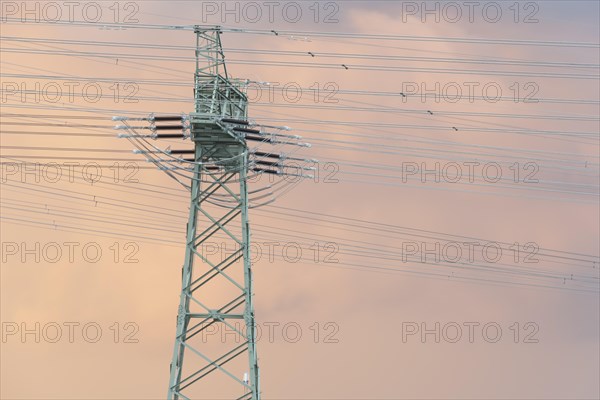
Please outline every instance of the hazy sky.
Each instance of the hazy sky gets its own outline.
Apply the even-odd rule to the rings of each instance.
[[[1,27],[2,129],[2,225],[0,395],[3,399],[157,399],[166,397],[180,287],[189,194],[131,150],[131,143],[116,137],[111,116],[190,112],[193,108],[194,33],[173,25],[223,25],[222,42],[230,76],[256,81],[249,90],[251,119],[271,125],[287,125],[313,145],[296,154],[318,160],[318,176],[289,189],[271,205],[249,211],[255,257],[255,312],[264,336],[257,342],[264,399],[592,399],[600,397],[599,264],[599,3],[595,1],[474,2],[318,1],[277,2],[99,1],[68,6],[65,2],[3,2]],[[215,376],[197,398],[231,382]],[[58,11],[66,22],[85,22],[89,25],[48,23]],[[219,300],[222,293],[216,288],[202,294],[208,301]],[[40,24],[14,22],[14,18],[39,19]],[[466,242],[478,242],[471,260]],[[457,247],[463,252],[459,262],[451,262]],[[161,25],[166,29],[142,29],[142,25]],[[251,189],[267,182],[264,176]],[[115,22],[131,26],[120,30]]]

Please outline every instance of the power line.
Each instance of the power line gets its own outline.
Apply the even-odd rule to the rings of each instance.
[[[407,35],[375,34],[364,34],[337,32],[327,32],[284,30],[278,30],[275,36],[280,37],[292,36],[313,37],[374,40],[397,41],[438,42],[465,43],[488,45],[507,45],[532,46],[599,48],[600,44],[587,42],[561,41],[520,40],[500,39],[445,37]],[[45,25],[65,27],[90,27],[95,29],[102,28],[137,29],[151,29],[181,31],[193,31],[196,25],[171,25],[149,24],[105,23],[91,23],[83,21],[44,21],[21,18],[4,17],[3,22],[10,23]],[[255,34],[274,36],[273,30],[236,28],[221,26],[221,32]],[[212,29],[212,26],[207,26],[206,29]]]

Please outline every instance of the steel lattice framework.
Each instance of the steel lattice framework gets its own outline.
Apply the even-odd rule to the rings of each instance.
[[[258,360],[256,350],[256,328],[253,301],[253,272],[250,255],[250,235],[248,209],[270,203],[275,199],[274,193],[289,185],[288,181],[274,189],[282,180],[249,192],[248,185],[250,179],[265,174],[276,176],[313,177],[302,172],[315,168],[286,164],[286,159],[313,164],[316,160],[293,157],[288,153],[277,153],[259,146],[311,147],[298,141],[301,137],[284,133],[290,128],[257,124],[248,119],[247,81],[235,80],[228,76],[221,44],[219,27],[196,27],[196,61],[194,91],[195,112],[178,116],[112,117],[125,124],[114,128],[129,131],[118,136],[127,139],[137,148],[133,151],[143,156],[190,191],[189,216],[186,231],[186,247],[182,275],[182,284],[176,326],[176,337],[170,369],[168,399],[227,398],[243,400],[258,400],[260,396]],[[173,139],[182,143],[193,144],[193,148],[172,149]],[[166,139],[170,143],[165,150],[151,143],[157,139]],[[147,126],[132,126],[128,121],[146,121]],[[250,150],[248,142],[258,143]]]
[[[247,180],[248,149],[244,141],[233,135],[219,121],[225,118],[245,121],[247,117],[247,99],[238,86],[228,80],[218,29],[208,31],[197,29],[196,69],[195,80],[195,112],[190,115],[191,138],[195,145],[195,164],[191,187],[191,198],[187,231],[187,240],[182,279],[182,290],[178,312],[176,338],[171,367],[168,399],[186,398],[183,394],[185,389],[211,372],[218,370],[245,387],[248,391],[239,399],[259,399],[259,376],[256,349],[252,283],[252,272],[249,250],[250,236],[248,220]],[[239,334],[243,339],[241,344],[233,343],[218,358],[211,358],[191,343],[191,339],[213,325],[224,325],[230,330]],[[235,250],[229,255],[215,262],[210,260],[199,248],[217,233],[222,233]],[[215,307],[201,299],[202,290],[215,280],[224,280],[235,289],[224,302]],[[248,354],[249,380],[227,370],[227,363],[244,353]],[[205,207],[207,198],[218,196],[221,202],[227,203],[229,207]],[[242,260],[243,281],[229,273],[229,269],[238,266],[237,260]],[[222,166],[222,171],[210,171],[201,166],[211,164]],[[241,232],[227,228],[235,221],[239,221]],[[244,320],[245,330],[231,323],[235,320]],[[198,222],[200,215],[209,223],[200,228]],[[201,191],[202,175],[208,180],[205,188]],[[185,363],[194,363],[197,367],[186,368]],[[193,355],[202,360],[189,360]],[[227,328],[221,327],[217,331],[222,332]]]

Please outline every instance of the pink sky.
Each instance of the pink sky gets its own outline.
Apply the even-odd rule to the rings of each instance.
[[[304,243],[331,241],[340,245],[339,264],[309,261],[294,262],[259,260],[255,265],[255,305],[258,324],[295,324],[302,329],[302,339],[293,344],[277,329],[272,343],[264,337],[258,344],[262,392],[266,399],[311,399],[598,398],[600,369],[598,284],[588,293],[559,289],[537,288],[518,284],[541,282],[508,276],[509,285],[499,285],[362,268],[352,269],[352,265],[454,274],[449,268],[377,258],[376,250],[386,246],[400,252],[403,242],[423,239],[324,223],[318,213],[509,243],[535,242],[542,248],[591,255],[595,263],[543,261],[535,265],[536,270],[598,277],[598,139],[513,134],[509,129],[581,132],[598,132],[598,79],[545,78],[543,72],[598,75],[598,69],[556,68],[332,58],[296,58],[270,55],[226,53],[228,48],[388,56],[525,60],[599,65],[598,49],[439,42],[368,40],[312,37],[309,42],[280,36],[224,32],[222,38],[231,75],[252,80],[299,84],[302,88],[334,82],[340,89],[338,106],[419,110],[415,113],[348,111],[314,102],[311,93],[304,93],[299,104],[317,108],[292,108],[279,97],[274,104],[250,105],[250,115],[257,119],[279,118],[314,145],[301,153],[324,162],[347,160],[339,166],[338,183],[304,182],[276,201],[275,205],[309,212],[285,217],[277,207],[250,211],[255,243],[293,241],[283,230],[299,231]],[[63,179],[56,183],[13,174],[2,184],[3,218],[2,222],[1,315],[3,330],[55,323],[63,327],[63,337],[55,343],[16,334],[2,339],[0,397],[8,399],[156,399],[166,397],[178,299],[188,198],[159,170],[139,169],[139,183],[166,187],[161,195],[138,191],[135,183],[95,184]],[[193,56],[194,52],[31,43],[4,40],[16,37],[194,46],[194,33],[186,31],[130,29],[112,30],[85,27],[2,23],[2,82],[26,83],[29,90],[49,79],[18,77],[22,74],[61,76],[60,82],[163,80],[189,82],[189,86],[139,84],[138,97],[190,98],[190,103],[141,100],[136,104],[117,103],[110,97],[93,104],[61,98],[65,110],[48,110],[62,104],[40,103],[42,109],[14,108],[24,104],[16,95],[2,102],[2,113],[57,114],[56,122],[107,126],[83,130],[56,127],[3,125],[1,130],[20,130],[23,134],[2,134],[2,159],[11,156],[63,157],[65,152],[8,149],[12,146],[114,149],[120,152],[105,154],[79,151],[65,156],[137,159],[137,166],[148,167],[141,157],[130,153],[130,143],[113,137],[35,136],[27,131],[113,133],[109,110],[96,121],[60,116],[84,115],[67,109],[80,107],[131,112],[179,113],[192,111],[193,63],[15,53],[5,48]],[[538,2],[537,24],[514,23],[508,16],[495,25],[484,20],[434,23],[411,18],[402,23],[402,2],[338,2],[337,24],[314,23],[309,3],[300,3],[306,15],[295,25],[275,15],[276,21],[253,24],[211,18],[207,23],[239,28],[399,35],[598,43],[598,5],[591,2]],[[399,166],[403,163],[468,162],[478,158],[501,162],[505,174],[511,162],[534,162],[535,152],[560,153],[577,165],[572,171],[552,168],[563,164],[542,163],[537,177],[554,189],[569,191],[576,182],[591,188],[588,196],[534,190],[535,184],[451,185],[351,174],[355,172],[398,175],[397,171],[359,169],[347,163]],[[535,82],[541,99],[592,99],[596,104],[451,102],[343,94],[349,90],[396,92],[408,81],[431,86],[456,82],[496,83],[509,97],[511,85]],[[464,337],[456,343],[414,335],[402,340],[408,322],[431,328],[439,324],[494,323],[502,328],[502,339],[489,344],[477,329],[473,344]],[[137,2],[139,24],[188,25],[201,22],[201,2]],[[23,248],[66,242],[93,243],[104,251],[98,262],[89,262],[77,251],[72,262],[64,253],[57,263],[19,259]],[[374,71],[234,64],[239,59],[452,69],[444,73],[417,71]],[[88,343],[77,329],[72,344],[66,336],[68,323],[98,323],[104,335],[97,343]],[[410,140],[444,140],[467,145],[507,147],[529,151],[522,158],[508,152],[496,157],[481,148],[432,145]],[[592,117],[591,121],[473,116],[473,113]],[[517,77],[458,72],[486,69],[497,71],[534,71],[533,77]],[[462,131],[370,126],[360,124],[388,124],[466,128]],[[327,146],[329,138],[354,143],[362,150],[349,151]],[[127,219],[168,229],[164,231],[118,225]],[[144,205],[148,212],[110,207],[110,201]],[[539,343],[523,343],[528,321],[539,328],[534,337]],[[128,242],[135,242],[137,263],[123,263]],[[135,343],[123,343],[128,321],[136,324]],[[354,122],[350,126],[306,123],[317,120]],[[37,122],[30,117],[6,116],[6,122]],[[394,154],[366,152],[374,142]],[[420,147],[436,148],[424,158],[414,157]],[[6,255],[7,243],[19,244],[18,255]],[[491,275],[455,270],[456,275],[486,277]],[[35,226],[35,222],[58,224],[62,229]],[[68,218],[71,211],[97,220]],[[511,327],[517,322],[520,335],[516,344]],[[325,336],[335,330],[336,343],[326,343]],[[102,2],[109,23],[111,2]],[[85,201],[67,199],[76,191]],[[103,93],[111,94],[110,84],[102,83]],[[115,263],[113,243],[121,249]],[[166,211],[177,219],[149,211]],[[213,380],[207,390],[226,381]],[[115,170],[102,167],[105,178]],[[117,322],[119,334],[116,344],[113,334]],[[54,211],[33,213],[33,207]],[[89,231],[63,229],[74,225]],[[357,252],[356,242],[368,248]],[[506,14],[510,5],[500,2]]]

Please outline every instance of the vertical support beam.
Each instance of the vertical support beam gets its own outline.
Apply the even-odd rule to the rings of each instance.
[[[170,366],[170,374],[168,396],[167,398],[177,400],[179,396],[176,389],[181,379],[185,346],[185,341],[189,323],[189,316],[190,309],[189,305],[191,297],[191,286],[193,274],[193,270],[195,246],[195,238],[197,229],[198,211],[198,203],[201,193],[201,164],[196,164],[194,168],[193,178],[191,184],[191,195],[188,220],[186,234],[186,246],[184,262],[182,269],[182,290],[180,296],[180,303],[178,309],[176,335],[173,354]],[[202,153],[201,146],[195,146],[195,159],[200,161]]]
[[[259,399],[259,378],[258,363],[256,349],[256,327],[254,314],[253,297],[253,281],[251,260],[250,253],[250,233],[248,213],[247,167],[248,161],[248,155],[247,152],[241,162],[242,166],[240,170],[240,192],[242,204],[242,232],[244,247],[243,251],[244,265],[244,275],[246,291],[246,300],[244,316],[246,324],[246,328],[249,350],[249,379],[252,389],[252,399]]]

